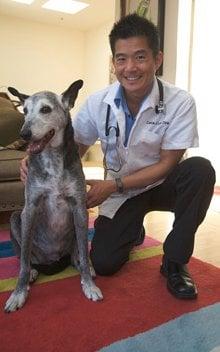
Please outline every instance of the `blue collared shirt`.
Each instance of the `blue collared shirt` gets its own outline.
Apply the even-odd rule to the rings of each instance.
[[[118,107],[119,109],[120,103],[125,114],[125,136],[124,145],[126,148],[128,141],[128,140],[130,133],[135,121],[135,118],[130,111],[127,104],[126,100],[124,96],[123,90],[121,85],[120,85],[116,94],[114,101],[117,107]],[[145,99],[141,102],[143,103],[143,101],[147,98],[143,98]]]
[[[116,94],[114,101],[118,109],[121,103],[121,105],[125,114],[125,136],[124,145],[127,146],[127,144],[130,133],[131,130],[135,121],[135,117],[131,114],[127,105],[126,99],[125,99],[123,91],[121,86],[119,86],[119,88]]]

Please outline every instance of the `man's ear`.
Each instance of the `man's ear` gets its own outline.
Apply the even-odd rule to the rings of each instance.
[[[20,101],[23,105],[24,103],[24,102],[28,97],[29,99],[29,96],[21,93],[16,89],[12,87],[8,87],[8,91],[13,95],[19,98]]]
[[[161,65],[163,61],[163,53],[160,51],[159,51],[155,58],[155,65],[156,69],[155,72],[158,70]]]
[[[72,108],[73,108],[76,98],[77,98],[79,89],[83,86],[83,82],[82,80],[78,80],[76,81],[70,85],[70,87],[63,93],[61,97],[62,101],[63,104],[65,108],[69,110]]]

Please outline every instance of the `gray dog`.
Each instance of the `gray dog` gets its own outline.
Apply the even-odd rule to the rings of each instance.
[[[30,282],[36,280],[39,271],[48,274],[52,274],[62,270],[71,263],[80,271],[82,289],[86,297],[94,301],[102,299],[102,294],[100,290],[94,283],[89,265],[87,236],[88,220],[86,205],[86,185],[77,146],[74,141],[74,134],[69,111],[73,107],[79,91],[84,81],[78,80],[71,85],[61,96],[45,91],[29,96],[19,93],[15,88],[9,88],[10,92],[19,98],[24,107],[25,121],[21,131],[21,137],[29,143],[27,150],[29,154],[28,174],[25,189],[25,206],[22,212],[14,212],[11,217],[11,238],[17,254],[20,258],[20,271],[17,286],[6,303],[5,312],[15,311],[23,306],[27,298]]]

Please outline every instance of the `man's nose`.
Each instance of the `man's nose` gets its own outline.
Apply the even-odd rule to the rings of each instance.
[[[135,59],[131,58],[128,58],[126,64],[126,69],[129,70],[134,70],[136,68],[136,64]]]

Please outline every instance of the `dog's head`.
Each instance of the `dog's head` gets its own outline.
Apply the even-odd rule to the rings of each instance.
[[[30,143],[27,151],[31,154],[36,154],[41,152],[46,146],[50,145],[57,146],[61,143],[63,132],[68,122],[70,109],[73,108],[79,90],[83,84],[83,80],[78,80],[71,84],[71,85],[64,93],[59,96],[54,93],[46,91],[40,92],[29,96],[22,93],[12,87],[7,88],[11,94],[18,97],[23,106],[23,110],[25,117],[25,121],[20,133],[21,137]]]

